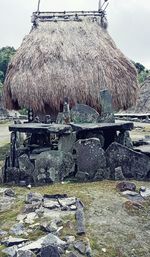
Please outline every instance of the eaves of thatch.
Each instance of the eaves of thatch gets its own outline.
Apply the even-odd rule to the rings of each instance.
[[[56,113],[60,111],[65,97],[68,97],[71,106],[77,103],[83,103],[95,108],[100,112],[100,106],[99,93],[101,89],[108,88],[112,94],[114,109],[126,109],[135,104],[137,96],[138,87],[136,70],[132,64],[121,52],[116,46],[106,30],[101,27],[98,22],[94,22],[88,18],[83,18],[81,22],[70,21],[68,22],[61,21],[57,22],[42,22],[25,37],[20,47],[9,65],[4,87],[4,94],[5,106],[9,109],[18,109],[22,107],[32,108],[35,112]]]

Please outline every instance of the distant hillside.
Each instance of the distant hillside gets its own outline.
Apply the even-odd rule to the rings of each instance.
[[[137,106],[136,104],[135,112],[150,113],[150,76],[148,76],[142,84],[141,84],[139,97],[137,101]]]

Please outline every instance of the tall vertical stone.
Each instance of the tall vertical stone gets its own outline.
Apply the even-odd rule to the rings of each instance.
[[[100,91],[100,95],[101,111],[101,116],[99,118],[99,122],[104,122],[108,123],[106,122],[114,123],[115,121],[113,110],[112,101],[112,97],[108,89],[104,89]]]

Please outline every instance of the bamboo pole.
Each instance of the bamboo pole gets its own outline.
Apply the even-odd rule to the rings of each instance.
[[[38,4],[37,13],[41,12],[40,11],[40,4],[41,0],[38,0]]]

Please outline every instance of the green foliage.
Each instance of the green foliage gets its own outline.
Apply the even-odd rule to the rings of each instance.
[[[9,62],[12,56],[15,54],[16,50],[12,47],[4,47],[0,49],[0,98],[2,93],[3,82],[4,82],[7,69]]]
[[[138,80],[140,84],[144,82],[147,77],[150,76],[150,71],[149,70],[145,70],[141,72],[138,74]]]
[[[150,70],[147,70],[142,64],[137,62],[138,63],[133,62],[133,63],[135,66],[137,70],[138,74],[138,80],[140,84],[144,82],[147,77],[150,76]]]
[[[4,47],[0,49],[0,82],[3,83],[5,78],[6,73],[9,61],[10,61],[11,57],[15,54],[16,50],[12,47]]]
[[[18,112],[22,115],[28,115],[28,110],[25,108],[22,109]]]

